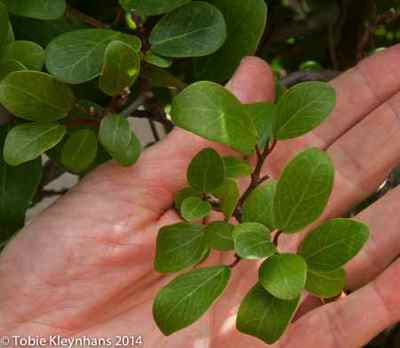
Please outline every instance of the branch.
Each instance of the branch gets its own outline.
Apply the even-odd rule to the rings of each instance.
[[[68,5],[67,6],[65,14],[67,17],[76,18],[85,23],[91,26],[98,28],[109,28],[109,25],[106,24],[98,20],[83,13],[76,9],[71,7],[72,6]]]
[[[140,106],[144,105],[145,101],[152,96],[148,93],[143,93],[122,111],[121,114],[126,117],[128,117],[139,109]]]
[[[298,83],[308,81],[329,81],[333,79],[338,76],[340,72],[335,70],[321,70],[317,71],[300,71],[292,73],[287,76],[280,81],[284,87],[290,87]]]
[[[257,152],[257,163],[255,168],[251,176],[251,180],[249,186],[239,200],[236,206],[234,215],[240,223],[240,211],[241,207],[247,198],[254,189],[263,181],[265,181],[265,177],[261,178],[261,171],[265,162],[265,161],[268,156],[274,149],[277,143],[278,142],[274,141],[269,146],[267,145],[262,153]]]
[[[66,171],[60,167],[52,160],[48,160],[44,166],[43,169],[43,173],[44,173],[40,187],[41,185],[42,189],[44,187],[48,184],[57,179],[65,173]]]

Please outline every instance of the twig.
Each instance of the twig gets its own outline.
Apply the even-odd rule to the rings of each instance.
[[[273,243],[277,248],[279,241],[279,239],[280,237],[283,232],[284,231],[278,230],[275,234],[274,236]]]
[[[252,174],[251,175],[251,180],[249,186],[239,200],[236,206],[235,211],[236,212],[242,205],[249,195],[260,183],[261,175],[261,171],[265,161],[269,154],[273,151],[275,147],[277,142],[275,141],[274,140],[270,146],[266,146],[262,154],[258,158],[256,166]]]
[[[285,87],[290,87],[298,83],[308,81],[329,81],[333,79],[339,75],[339,71],[333,70],[320,70],[318,71],[301,71],[295,72],[289,75],[281,80],[281,84]]]
[[[77,18],[83,22],[97,28],[109,28],[109,25],[106,24],[98,20],[83,13],[76,9],[71,7],[72,6],[67,5],[67,8],[65,13],[67,17],[72,17]]]
[[[233,268],[237,266],[240,262],[242,260],[240,256],[236,254],[235,255],[235,260],[229,265],[228,266],[228,267]]]
[[[130,116],[133,113],[141,106],[145,103],[145,102],[150,96],[150,94],[148,93],[144,93],[140,95],[139,95],[137,99],[136,99],[121,112],[122,115],[126,117]]]
[[[40,186],[43,188],[43,187],[57,179],[65,173],[66,171],[57,165],[54,161],[50,159],[45,164],[43,170],[44,175]]]
[[[148,121],[151,130],[155,141],[157,142],[161,139],[155,124],[153,120],[149,118]]]
[[[66,187],[65,189],[57,190],[44,190],[40,193],[41,197],[41,199],[48,197],[50,197],[62,195],[66,194],[69,191]]]

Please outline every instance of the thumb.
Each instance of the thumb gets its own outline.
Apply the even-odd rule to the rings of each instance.
[[[227,83],[226,88],[230,90],[242,103],[254,103],[268,101],[273,101],[275,97],[275,93],[274,78],[272,70],[266,62],[260,58],[250,56],[243,59],[240,65],[233,76],[231,80]]]

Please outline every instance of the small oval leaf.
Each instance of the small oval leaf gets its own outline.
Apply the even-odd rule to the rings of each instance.
[[[121,94],[126,88],[130,88],[136,80],[139,75],[140,69],[140,56],[135,50],[125,43],[120,41],[112,41],[107,47],[105,51],[105,60],[99,82],[100,89],[105,93],[111,96],[115,96]]]
[[[211,210],[211,207],[209,203],[197,197],[187,197],[183,202],[181,208],[181,214],[183,218],[187,221],[191,222],[199,220],[208,216]]]
[[[175,206],[178,211],[180,211],[181,207],[182,204],[185,199],[189,197],[199,197],[199,199],[202,195],[201,192],[200,192],[196,190],[191,187],[186,187],[176,193],[175,198]]]
[[[243,223],[234,227],[233,235],[236,253],[242,258],[247,259],[255,259],[266,258],[271,256],[277,252],[275,245],[271,241],[271,232],[265,226],[258,223]]]
[[[258,140],[257,133],[251,119],[237,98],[225,88],[217,84],[203,81],[192,84],[179,94],[173,101],[171,111],[172,121],[179,127],[210,140],[225,144],[243,153],[248,155],[253,153]]]
[[[225,169],[225,174],[227,178],[234,178],[250,176],[253,170],[252,166],[247,162],[246,161],[236,157],[231,156],[223,157],[223,158]]]
[[[369,228],[365,224],[351,219],[334,219],[326,222],[310,233],[305,239],[300,247],[299,254],[303,256],[307,263],[309,268],[313,270],[324,271],[332,271],[341,267],[357,255],[368,239],[369,235]]]
[[[197,80],[210,80],[219,82],[223,82],[230,78],[244,57],[255,54],[258,44],[265,30],[267,15],[267,7],[264,0],[242,0],[238,1],[226,0],[209,0],[209,2],[217,7],[223,14],[226,21],[228,34],[227,39],[222,47],[212,55],[197,60],[194,65],[195,71],[195,76]]]
[[[218,153],[214,149],[208,148],[201,151],[194,157],[189,166],[187,173],[187,179],[190,185],[195,189],[201,192],[210,192],[218,187],[223,184],[225,175],[224,170],[224,164],[222,159]]]
[[[66,141],[63,145],[61,152],[61,162],[64,167],[70,171],[74,173],[80,173],[88,169],[95,159],[96,157],[98,145],[96,135],[92,130],[88,129],[80,129],[82,130],[75,131]]]
[[[336,296],[340,294],[343,290],[345,286],[346,278],[346,274],[344,268],[339,268],[339,269],[327,272],[316,271],[309,269],[307,275],[307,279],[305,287],[307,291],[311,293],[316,296],[324,298],[331,298]]]
[[[4,61],[0,61],[0,81],[4,78],[11,73],[16,71],[20,71],[27,70],[27,69],[22,63],[15,60],[6,60]]]
[[[109,116],[104,117],[101,122],[99,132],[99,142],[103,145],[105,149],[112,153],[117,152],[123,151],[127,147],[130,142],[132,137],[132,132],[129,123],[127,119],[121,115],[118,114],[114,114]]]
[[[104,59],[104,54],[107,47],[110,42],[116,40],[121,40],[123,34],[112,30],[104,29],[84,29],[67,32],[58,36],[50,42],[46,50],[46,66],[48,71],[62,81],[73,84],[78,84],[92,80],[100,75]]]
[[[238,202],[240,198],[240,193],[238,185],[236,181],[232,179],[225,179],[224,183],[219,187],[211,192],[215,197],[219,199],[219,207],[221,211],[224,215],[227,222],[232,216],[234,212]]]
[[[3,158],[3,151],[0,151],[0,205],[0,241],[5,242],[16,232],[24,226],[26,211],[30,206],[40,184],[42,175],[42,164],[41,159],[37,159],[18,166],[9,166]],[[4,125],[0,127],[0,149],[2,149],[7,133],[9,129],[9,125]]]
[[[203,226],[194,224],[182,223],[166,226],[160,229],[157,239],[157,249],[155,263],[155,270],[161,273],[168,273],[180,271],[201,261],[208,251],[205,241]]]
[[[336,102],[336,94],[335,89],[326,83],[322,82],[311,81],[298,84],[287,91],[280,99],[278,103],[278,114],[275,120],[274,134],[276,138],[281,140],[294,138],[302,135],[314,129],[324,121],[334,109]]]
[[[9,12],[15,15],[20,16],[27,17],[44,20],[53,20],[62,17],[64,13],[66,8],[66,4],[65,0],[25,0],[21,1],[9,0],[1,0],[8,8]]]
[[[41,71],[43,67],[45,60],[45,52],[43,48],[39,45],[34,42],[21,40],[19,41],[15,41],[6,46],[1,53],[0,58],[2,60],[15,60],[21,62],[27,69],[32,70]]]
[[[300,301],[300,297],[289,301],[279,299],[273,296],[268,292],[258,283],[245,297],[240,306],[237,318],[237,329],[241,332],[258,338],[268,344],[273,344],[282,336],[294,316],[297,308]]]
[[[277,181],[270,181],[265,184],[256,188],[249,196],[245,201],[243,205],[242,214],[242,218],[243,222],[256,222],[264,225],[271,230],[275,229],[273,206],[273,202],[276,189]]]
[[[64,118],[73,109],[75,100],[74,96],[70,88],[49,75],[44,73],[31,71],[18,71],[10,74],[0,82],[0,103],[11,112],[17,116],[28,120],[48,122]]]
[[[302,229],[316,220],[322,213],[327,203],[333,187],[334,177],[334,167],[327,154],[319,149],[311,148],[300,153],[291,160],[284,170],[278,182],[274,198],[273,208],[274,210],[274,220],[276,227],[286,233],[293,233]]]
[[[14,166],[30,161],[36,158],[59,143],[64,136],[66,131],[64,126],[58,124],[48,123],[27,123],[15,127],[8,133],[4,147],[4,158],[7,163]]]
[[[259,280],[263,287],[274,296],[282,300],[292,300],[298,298],[305,287],[307,274],[307,264],[301,256],[292,254],[278,254],[280,255],[275,255],[266,260],[259,269]]]
[[[162,56],[179,58],[204,56],[213,53],[222,46],[226,38],[226,26],[224,18],[222,14],[216,7],[205,2],[195,1],[185,5],[168,14],[159,21],[154,28],[150,36],[149,41],[151,45],[152,51]]]
[[[225,251],[234,250],[233,231],[234,226],[226,222],[220,221],[216,221],[206,226],[205,230],[206,240],[208,245],[212,248],[221,251]]]
[[[158,326],[164,335],[169,335],[190,325],[200,318],[218,298],[223,292],[229,281],[231,272],[229,268],[225,266],[218,266],[209,268],[197,269],[179,276],[166,286],[160,290],[154,302],[153,309],[153,315]]]

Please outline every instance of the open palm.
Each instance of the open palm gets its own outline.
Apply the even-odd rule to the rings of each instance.
[[[152,302],[158,289],[170,279],[153,271],[156,233],[161,226],[178,222],[179,218],[172,208],[175,193],[185,185],[186,167],[195,154],[204,146],[213,146],[223,153],[230,150],[176,129],[161,143],[147,150],[136,165],[130,168],[123,168],[113,163],[106,164],[96,170],[56,203],[39,216],[10,242],[0,258],[0,335],[43,336],[53,335],[111,337],[119,335],[142,335],[145,347],[230,347],[237,346],[266,347],[263,343],[251,337],[239,334],[235,328],[235,317],[240,301],[256,281],[256,265],[243,260],[235,270],[225,294],[206,316],[194,325],[168,338],[163,337],[155,325],[151,314]],[[335,186],[331,201],[322,219],[340,215],[373,192],[400,159],[400,72],[397,68],[400,60],[400,45],[368,59],[332,82],[338,93],[338,104],[330,119],[311,134],[299,139],[280,143],[265,169],[276,175],[291,156],[306,146],[317,146],[327,151],[335,163],[337,170]],[[356,290],[350,296],[321,307],[310,298],[303,305],[303,316],[293,323],[284,338],[273,347],[344,347],[349,348],[361,346],[382,330],[400,319],[400,295],[396,287],[400,279],[400,263],[395,260],[400,252],[400,190],[395,190],[356,217],[370,224],[373,234],[366,247],[347,267],[349,289]],[[273,99],[274,87],[271,71],[264,62],[256,58],[246,58],[227,86],[244,102],[254,102]],[[206,263],[230,263],[229,257],[215,252]],[[296,247],[287,243],[286,248]]]

